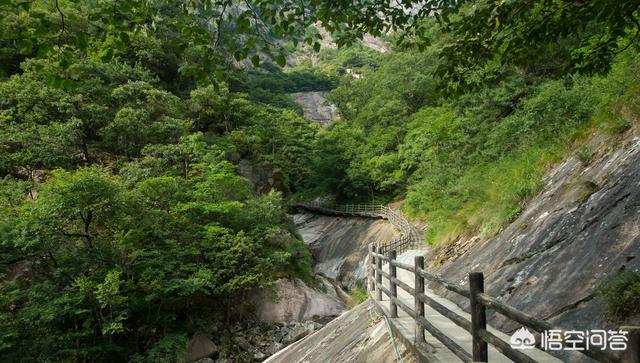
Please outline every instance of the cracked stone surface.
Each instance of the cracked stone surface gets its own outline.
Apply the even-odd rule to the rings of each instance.
[[[631,130],[617,140],[608,140],[602,137],[593,139],[591,143],[596,152],[589,164],[585,165],[574,157],[567,158],[547,174],[543,191],[529,203],[520,216],[496,237],[483,241],[478,237],[463,239],[448,248],[441,249],[432,261],[432,268],[448,279],[467,285],[467,273],[474,270],[485,272],[485,289],[491,295],[537,317],[547,319],[566,329],[614,328],[621,325],[635,324],[639,321],[613,322],[608,318],[606,303],[599,297],[594,295],[594,288],[604,279],[622,269],[640,271],[640,138],[637,131]],[[498,315],[492,315],[488,318],[494,326],[510,331],[520,326]],[[450,294],[445,294],[465,306],[465,301]]]

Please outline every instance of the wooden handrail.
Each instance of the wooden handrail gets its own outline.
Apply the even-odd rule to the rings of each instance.
[[[422,276],[422,277],[438,284],[446,289],[456,293],[467,298],[470,298],[470,292],[456,284],[449,282],[437,275],[428,272],[424,270],[417,270],[417,273]]]
[[[507,304],[501,302],[485,293],[481,293],[477,295],[478,300],[486,307],[498,312],[507,317],[531,329],[541,333],[543,332],[552,330],[564,333],[565,330],[551,324],[543,320],[536,318],[517,309]],[[610,353],[606,353],[601,350],[588,350],[584,345],[576,344],[576,347],[580,347],[585,349],[580,351],[584,354],[601,362],[609,362],[613,363],[621,360],[620,357]]]
[[[480,272],[470,272],[469,277],[469,290],[447,281],[439,276],[425,271],[423,256],[416,256],[413,266],[396,260],[396,250],[386,251],[386,257],[380,250],[380,246],[372,246],[369,251],[369,257],[371,264],[369,280],[372,292],[376,291],[375,300],[382,300],[383,292],[390,300],[390,318],[396,318],[398,308],[406,313],[414,320],[415,328],[414,339],[417,345],[425,342],[425,330],[438,340],[454,354],[466,362],[488,362],[488,348],[489,344],[508,358],[516,362],[535,363],[536,360],[522,351],[514,348],[507,341],[488,330],[486,319],[486,308],[491,309],[524,326],[540,333],[552,330],[562,330],[543,320],[534,317],[498,300],[484,292],[484,275]],[[425,315],[426,304],[458,326],[471,333],[473,342],[471,355],[451,338],[437,328]],[[433,282],[470,300],[471,320],[461,315],[425,293],[425,284],[427,280]],[[622,359],[621,355],[606,351],[583,346],[584,350],[575,351],[602,362],[630,362],[634,360]],[[397,278],[396,273],[398,267],[414,274],[414,287]],[[414,298],[413,310],[397,297],[397,287],[401,288]],[[627,356],[640,350],[640,338],[634,335],[634,339],[629,339]],[[389,273],[382,269],[382,260],[388,261]],[[383,286],[383,278],[389,282],[389,288]]]
[[[471,333],[472,331],[471,322],[467,319],[456,313],[425,294],[417,294],[416,297],[422,302],[428,305],[441,314],[446,317],[457,325]]]
[[[291,205],[320,213],[381,218],[387,219],[393,226],[401,232],[401,236],[385,244],[374,246],[368,251],[370,264],[368,281],[370,291],[375,293],[375,300],[382,300],[383,293],[390,298],[391,318],[396,317],[398,307],[414,319],[416,325],[415,342],[425,342],[424,329],[429,332],[455,354],[464,361],[487,362],[489,344],[506,356],[517,362],[536,362],[521,351],[512,348],[508,343],[487,330],[486,323],[486,308],[491,309],[524,326],[538,332],[562,330],[543,320],[534,317],[498,300],[484,292],[483,273],[469,273],[470,290],[450,282],[435,274],[430,273],[424,269],[424,260],[416,259],[414,266],[395,260],[396,255],[422,243],[420,235],[400,212],[383,205],[373,204],[354,204],[334,206],[316,200],[310,203]],[[469,354],[427,320],[424,315],[425,303],[457,325],[470,332],[473,338],[472,355]],[[439,285],[470,300],[471,312],[471,322],[424,293],[426,280]],[[587,349],[576,351],[602,362],[622,362],[620,355],[597,349]],[[399,279],[394,275],[397,268],[411,272],[415,275],[414,288]],[[397,286],[414,297],[414,306],[413,310],[397,298]],[[629,339],[630,351],[640,351],[640,338]],[[383,276],[389,283],[390,289],[385,288],[382,283]],[[383,271],[382,264],[389,264],[389,273]]]

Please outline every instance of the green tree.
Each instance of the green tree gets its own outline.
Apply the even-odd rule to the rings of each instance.
[[[139,156],[143,147],[148,144],[167,143],[177,142],[181,136],[191,129],[191,122],[180,118],[185,111],[182,101],[177,97],[163,90],[158,89],[145,82],[130,82],[114,89],[111,95],[117,109],[113,120],[100,130],[104,138],[103,143],[105,148],[117,154],[125,155],[130,158]]]
[[[236,175],[234,166],[224,161],[206,163],[197,162],[191,165],[187,176],[165,176],[149,177],[128,187],[120,178],[95,167],[80,169],[74,172],[56,171],[40,186],[37,200],[24,200],[0,220],[0,239],[3,250],[9,247],[30,267],[23,277],[0,287],[0,323],[4,331],[0,336],[0,357],[4,360],[32,361],[46,359],[53,361],[121,361],[145,357],[172,361],[182,348],[161,353],[167,345],[173,346],[201,324],[218,320],[237,318],[246,306],[236,304],[239,298],[255,288],[268,286],[273,279],[284,274],[310,275],[309,255],[300,241],[288,232],[289,224],[281,197],[277,194],[255,197],[246,180]]]

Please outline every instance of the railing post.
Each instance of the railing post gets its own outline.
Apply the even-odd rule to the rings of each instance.
[[[486,330],[486,311],[484,305],[477,299],[477,295],[484,292],[484,278],[482,272],[472,272],[469,274],[470,294],[470,308],[471,312],[472,334],[473,341],[472,346],[472,354],[474,362],[487,362],[488,356],[488,347],[486,342],[481,339],[479,331]]]
[[[415,256],[414,262],[415,272],[415,282],[414,286],[415,292],[414,298],[415,302],[414,309],[416,317],[424,317],[425,315],[424,303],[418,298],[418,294],[423,294],[425,290],[425,283],[424,278],[420,275],[419,271],[422,271],[424,268],[424,256]],[[415,327],[415,343],[421,343],[426,341],[425,338],[424,329],[416,320]]]
[[[369,271],[368,281],[369,291],[371,294],[375,291],[376,287],[375,282],[375,270],[374,268],[376,263],[376,259],[374,255],[372,254],[376,252],[375,245],[371,244],[370,247],[369,251],[370,261],[370,265],[368,269]]]
[[[390,318],[397,318],[398,316],[397,309],[397,305],[394,301],[395,298],[397,298],[397,286],[393,279],[397,278],[397,269],[393,262],[397,258],[396,250],[390,250],[388,254],[389,258],[389,273],[391,278],[389,282],[391,296],[390,301]]]
[[[378,270],[376,272],[376,299],[379,301],[383,300],[382,299],[382,289],[381,291],[382,283],[382,275],[380,272],[382,269],[382,259],[380,258],[376,258],[376,265]],[[380,247],[375,248],[378,252],[380,255]]]

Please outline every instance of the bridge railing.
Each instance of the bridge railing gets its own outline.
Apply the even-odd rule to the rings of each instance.
[[[415,256],[414,266],[396,260],[397,251],[393,249],[381,253],[379,246],[372,246],[369,252],[368,287],[371,296],[377,301],[382,300],[382,293],[389,298],[389,319],[398,318],[398,307],[415,321],[414,343],[425,343],[425,330],[438,340],[464,362],[488,362],[488,345],[492,346],[504,355],[515,362],[536,363],[535,359],[526,354],[522,350],[514,349],[510,344],[487,329],[486,310],[491,309],[520,324],[541,334],[551,331],[563,333],[565,331],[545,321],[534,317],[498,300],[484,292],[484,277],[482,272],[470,272],[468,288],[449,282],[439,276],[426,271],[423,256]],[[640,330],[631,330],[627,339],[627,348],[623,355],[609,350],[603,350],[599,347],[577,345],[581,350],[575,350],[600,362],[637,362],[640,357]],[[468,299],[470,303],[470,320],[425,294],[425,281],[434,283]],[[425,314],[425,305],[429,306],[448,319],[471,334],[472,338],[472,354],[470,354],[453,339],[434,325]],[[414,284],[411,286],[397,278],[397,268],[411,272],[414,276]],[[398,298],[397,290],[398,286],[413,297],[414,306],[411,307]],[[388,272],[384,271],[382,266],[383,262],[389,263]],[[387,281],[389,288],[384,287],[383,280]],[[535,348],[540,350],[540,345]]]
[[[337,205],[318,200],[314,200],[313,202],[296,204],[294,206],[301,207],[318,212],[335,212],[357,216],[371,216],[380,217],[386,219],[397,229],[401,232],[401,236],[384,244],[379,246],[380,252],[384,253],[389,250],[393,249],[400,253],[418,246],[422,243],[422,239],[417,229],[411,225],[401,212],[384,205],[376,204],[355,204]]]

